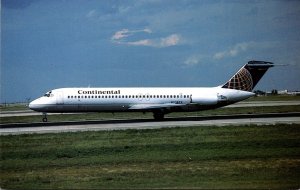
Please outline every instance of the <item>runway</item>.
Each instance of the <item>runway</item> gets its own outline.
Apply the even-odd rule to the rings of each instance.
[[[226,106],[224,107],[253,107],[272,106],[298,106],[300,105],[300,101],[243,101],[241,102],[240,102]]]
[[[169,118],[164,121],[154,121],[149,119],[129,120],[117,120],[97,121],[75,122],[44,123],[26,124],[22,124],[2,125],[0,131],[1,136],[2,135],[36,134],[69,132],[86,131],[122,130],[131,129],[154,129],[175,127],[202,126],[217,126],[240,125],[249,125],[253,124],[260,125],[267,124],[271,125],[276,124],[300,124],[300,113],[287,113],[285,114],[273,114],[241,115],[216,116],[198,117]]]

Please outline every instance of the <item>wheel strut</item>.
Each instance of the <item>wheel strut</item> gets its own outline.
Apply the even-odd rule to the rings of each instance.
[[[43,117],[42,121],[45,122],[47,122],[47,113],[43,113]]]

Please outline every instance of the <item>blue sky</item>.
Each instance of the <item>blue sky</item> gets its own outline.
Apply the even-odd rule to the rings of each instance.
[[[250,1],[178,0],[26,0],[1,0],[1,102],[25,101],[27,97],[33,99],[52,89],[63,87],[130,87],[171,86],[177,87],[216,86],[224,83],[244,64],[250,60],[262,60],[271,61],[277,64],[287,64],[288,66],[271,68],[255,89],[266,90],[279,89],[300,90],[300,1]]]

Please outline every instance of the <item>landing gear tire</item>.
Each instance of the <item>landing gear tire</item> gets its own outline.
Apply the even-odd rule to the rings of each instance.
[[[154,119],[160,121],[164,119],[164,113],[158,112],[154,112],[153,115]]]
[[[44,116],[42,120],[43,122],[47,122],[47,114],[45,113],[43,113],[43,117]]]

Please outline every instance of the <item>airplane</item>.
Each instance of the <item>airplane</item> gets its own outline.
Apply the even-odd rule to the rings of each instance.
[[[175,87],[177,88],[168,87],[124,88],[75,88],[62,88],[51,90],[38,99],[34,100],[29,104],[29,108],[38,112],[43,112],[43,122],[47,122],[47,113],[102,112],[153,112],[153,116],[155,120],[163,120],[165,115],[172,112],[188,112],[205,110],[218,108],[244,100],[255,95],[252,91],[256,85],[269,68],[274,66],[273,62],[261,61],[249,61],[232,77],[224,84],[216,87]]]

